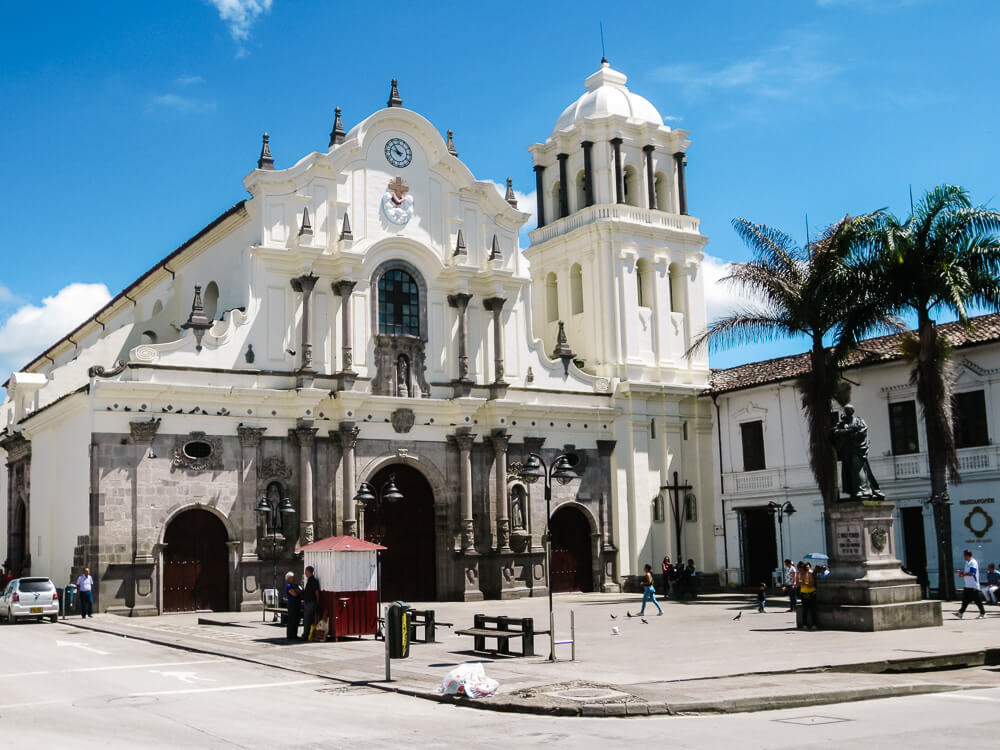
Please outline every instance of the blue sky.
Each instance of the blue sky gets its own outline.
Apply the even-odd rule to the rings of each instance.
[[[174,0],[168,3],[58,2],[6,4],[0,35],[0,105],[5,173],[0,190],[0,370],[7,373],[32,357],[245,194],[240,180],[256,164],[261,132],[268,130],[278,167],[290,165],[311,150],[325,150],[334,106],[342,106],[347,129],[386,103],[390,78],[398,77],[405,106],[425,114],[441,131],[452,128],[461,157],[478,177],[500,182],[509,175],[525,194],[534,185],[527,145],[545,139],[562,109],[577,97],[602,57],[598,21],[603,21],[611,65],[629,75],[629,87],[655,103],[670,125],[689,129],[688,205],[709,238],[710,274],[720,275],[723,261],[747,258],[728,222],[736,215],[775,225],[804,240],[806,215],[814,231],[844,215],[884,207],[906,214],[910,184],[916,194],[942,181],[966,186],[977,202],[997,204],[999,164],[996,40],[1000,10],[987,0],[822,0],[624,3],[346,3],[316,0]],[[802,342],[781,342],[711,355],[714,367],[800,350]],[[725,294],[712,293],[712,312],[724,310]]]

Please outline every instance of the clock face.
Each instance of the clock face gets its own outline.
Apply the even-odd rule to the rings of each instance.
[[[412,161],[412,151],[410,146],[403,140],[399,138],[392,138],[386,143],[385,150],[385,155],[388,162],[395,167],[406,167]]]

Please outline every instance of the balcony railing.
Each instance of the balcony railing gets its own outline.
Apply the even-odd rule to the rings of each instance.
[[[585,225],[604,220],[615,220],[630,223],[661,227],[687,233],[698,233],[700,220],[690,216],[670,213],[623,204],[599,204],[582,209],[531,232],[530,236],[532,245],[536,245]]]
[[[761,470],[763,471],[740,472],[729,473],[725,475],[726,487],[729,493],[749,493],[770,490],[780,486],[777,470]]]

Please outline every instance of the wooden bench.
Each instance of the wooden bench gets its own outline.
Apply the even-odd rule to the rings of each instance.
[[[410,642],[416,642],[431,643],[436,642],[436,626],[452,627],[453,623],[438,621],[436,619],[434,610],[410,610],[410,618],[409,622],[410,632]],[[417,627],[423,627],[423,639],[417,639]]]
[[[497,640],[496,653],[507,655],[511,654],[509,644],[510,639],[520,639],[522,644],[520,656],[534,656],[534,635],[549,634],[549,630],[538,630],[534,628],[533,618],[514,618],[503,616],[491,617],[477,613],[474,617],[474,624],[472,628],[455,631],[457,635],[465,635],[474,637],[474,651],[487,651],[486,644],[486,638],[493,638]]]

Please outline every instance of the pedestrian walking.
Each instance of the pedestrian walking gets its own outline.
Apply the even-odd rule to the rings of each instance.
[[[996,569],[995,564],[989,563],[986,576],[986,585],[983,591],[987,602],[994,604],[998,604],[998,592],[1000,592],[1000,573]]]
[[[92,617],[93,601],[93,596],[92,592],[93,584],[93,579],[88,568],[84,568],[83,573],[76,579],[76,585],[80,603],[80,610],[82,618]]]
[[[758,609],[758,613],[765,613],[766,601],[766,595],[767,595],[765,583],[761,583],[759,589],[757,593]]]
[[[298,636],[298,627],[301,616],[302,604],[302,589],[295,580],[295,576],[292,572],[288,572],[285,578],[286,582],[285,586],[286,590],[286,640],[297,640]]]
[[[796,584],[799,590],[802,614],[801,623],[798,627],[800,629],[815,630],[817,626],[816,609],[816,586],[814,574],[809,564],[800,561],[796,576]]]
[[[975,602],[980,612],[976,619],[986,618],[979,578],[979,567],[970,550],[965,550],[963,554],[965,561],[964,568],[956,570],[956,574],[963,579],[963,590],[962,603],[960,609],[954,613],[957,618],[962,618],[969,603]]]
[[[641,608],[639,612],[640,617],[643,615],[647,601],[651,601],[658,610],[658,616],[664,614],[660,606],[655,597],[655,587],[653,581],[652,566],[646,563],[645,568],[643,584],[643,596]]]
[[[310,632],[312,627],[315,623],[318,603],[319,585],[318,579],[314,576],[314,568],[308,565],[305,569],[306,582],[302,592],[303,631],[302,640],[308,641],[310,637]]]
[[[785,565],[783,573],[783,585],[789,596],[789,607],[788,612],[794,612],[795,610],[798,593],[796,582],[796,567],[789,558],[784,561]]]

